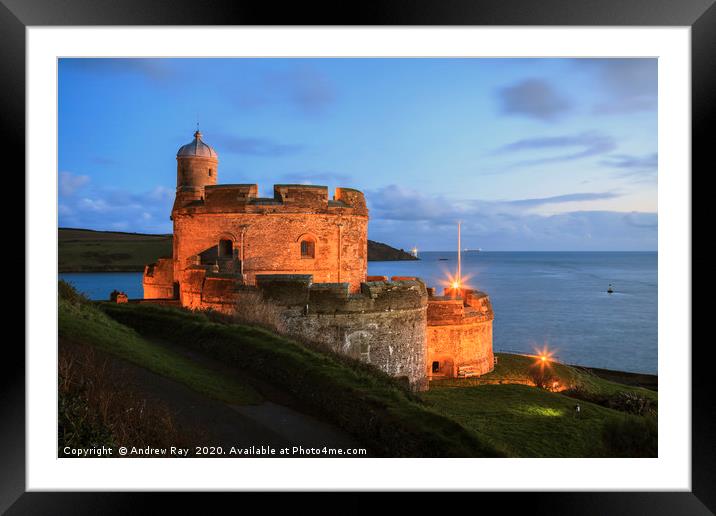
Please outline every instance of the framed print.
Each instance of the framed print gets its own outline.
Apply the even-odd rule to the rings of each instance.
[[[314,7],[273,12],[254,4],[100,4],[3,1],[3,62],[9,73],[2,90],[8,149],[26,175],[26,349],[15,347],[4,378],[1,507],[9,513],[107,511],[125,512],[139,500],[119,491],[461,491],[519,501],[525,509],[538,512],[706,514],[713,510],[713,414],[705,348],[692,344],[692,169],[706,166],[707,128],[713,119],[716,8],[709,1],[576,3],[554,0],[536,8],[528,2],[379,3],[350,17]]]

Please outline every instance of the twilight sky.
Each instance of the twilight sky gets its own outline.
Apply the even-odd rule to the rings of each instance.
[[[657,250],[657,61],[653,59],[61,59],[59,65],[59,226],[153,233],[171,233],[169,216],[176,186],[176,150],[191,139],[198,120],[205,139],[219,154],[219,183],[258,183],[261,196],[271,196],[273,183],[309,183],[357,188],[365,192],[371,216],[368,237],[398,247],[449,251],[455,247],[457,219],[463,221],[463,247],[491,250]]]

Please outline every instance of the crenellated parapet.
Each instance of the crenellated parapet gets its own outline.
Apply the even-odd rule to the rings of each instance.
[[[424,283],[418,280],[362,282],[359,293],[350,293],[349,283],[312,283],[311,275],[290,275],[272,274],[272,275],[256,275],[256,285],[266,299],[270,299],[274,303],[289,307],[299,307],[307,314],[323,314],[381,312],[416,309],[424,310],[427,305],[427,293]]]
[[[273,186],[273,197],[258,197],[258,184],[215,184],[204,186],[201,196],[193,190],[182,198],[178,195],[173,212],[194,213],[297,213],[304,212],[367,216],[368,212],[364,195],[358,190],[347,188],[337,188],[331,200],[327,186],[292,184],[278,184]]]
[[[452,294],[450,290],[446,288],[446,296],[430,296],[428,306],[428,320],[430,325],[444,325],[467,324],[474,322],[492,321],[494,315],[489,297],[486,293],[477,290],[463,289],[458,295]]]

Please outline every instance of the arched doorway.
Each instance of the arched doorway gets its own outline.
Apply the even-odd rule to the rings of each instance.
[[[455,375],[454,364],[454,360],[451,356],[443,355],[432,356],[428,362],[428,376],[432,379],[440,379],[453,378]]]

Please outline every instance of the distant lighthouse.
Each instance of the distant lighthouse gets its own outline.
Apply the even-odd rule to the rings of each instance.
[[[413,247],[410,254],[411,254],[413,257],[418,258],[418,251],[417,247]]]

